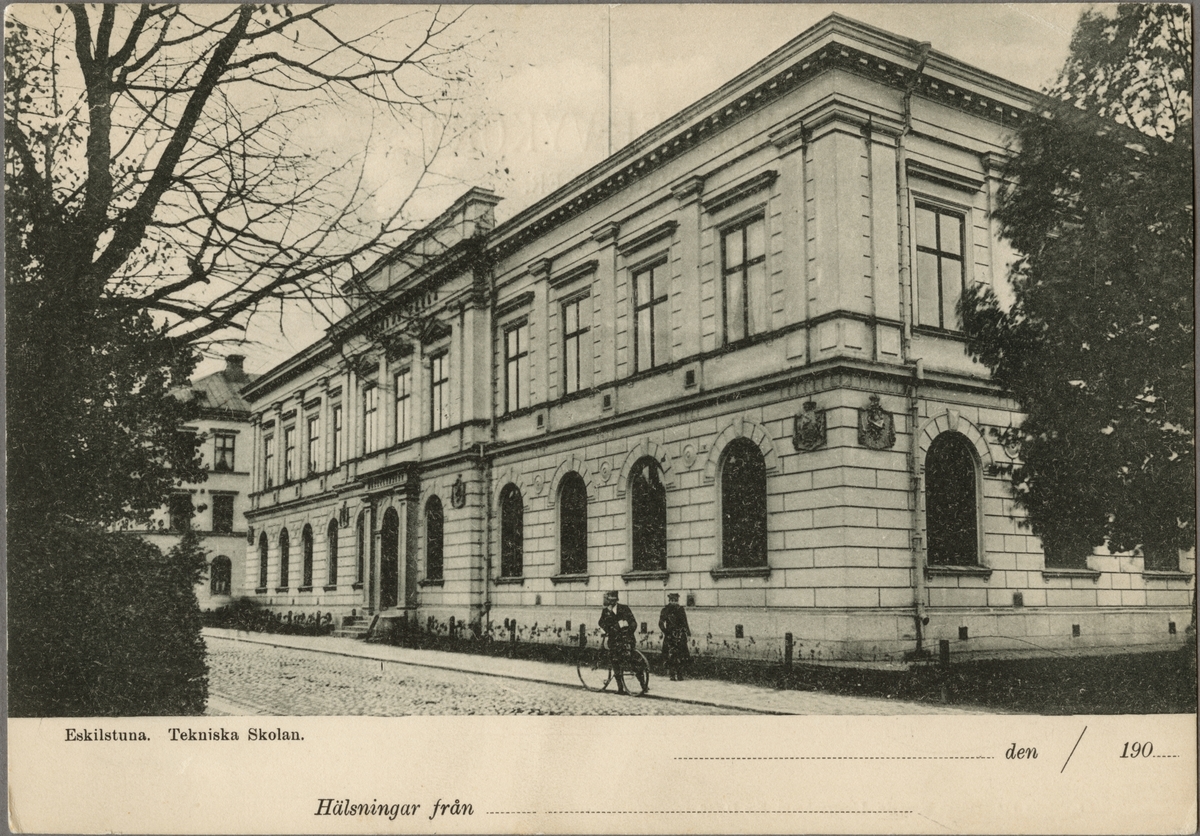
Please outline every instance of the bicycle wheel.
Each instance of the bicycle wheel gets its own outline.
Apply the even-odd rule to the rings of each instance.
[[[633,650],[630,656],[629,664],[632,672],[635,676],[640,686],[643,693],[648,692],[649,688],[650,671],[648,661],[644,655],[639,651]]]
[[[577,665],[577,674],[584,687],[590,690],[600,691],[605,690],[614,677],[608,659],[608,654],[602,649],[596,648],[581,651]]]

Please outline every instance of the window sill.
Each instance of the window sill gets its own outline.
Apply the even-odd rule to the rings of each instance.
[[[1175,580],[1186,581],[1191,579],[1192,574],[1187,572],[1176,570],[1143,570],[1142,575],[1145,580]]]
[[[255,589],[255,594],[268,594],[268,587],[259,587]]]
[[[323,592],[332,592],[337,590],[337,584],[327,585],[323,587]]]
[[[926,577],[940,576],[959,577],[977,577],[985,579],[989,578],[993,570],[989,567],[974,565],[956,566],[952,565],[925,565],[925,571]]]
[[[622,579],[626,582],[644,580],[660,580],[665,582],[669,576],[669,571],[664,569],[662,570],[637,570],[621,574]]]
[[[352,584],[352,590],[361,591],[363,588],[363,584],[360,580],[360,582],[356,582]]]
[[[504,576],[502,577],[494,578],[492,582],[496,585],[524,585],[525,579],[523,576]]]
[[[444,584],[444,578],[427,578],[419,581],[419,586],[424,587],[442,587]]]
[[[556,585],[560,584],[581,583],[586,585],[589,581],[589,574],[559,574],[550,577],[551,582]]]
[[[717,568],[710,570],[711,576],[715,579],[719,579],[753,577],[759,577],[766,578],[770,576],[772,569],[768,566],[762,566],[760,567],[731,567]]]
[[[1060,578],[1072,578],[1089,579],[1094,582],[1098,581],[1101,574],[1098,570],[1070,568],[1048,568],[1042,570],[1042,577],[1045,579]]]
[[[303,593],[311,592],[314,588],[310,585],[309,585],[299,587],[298,592]]]
[[[286,593],[290,591],[290,587],[285,586],[275,587],[275,593]]]

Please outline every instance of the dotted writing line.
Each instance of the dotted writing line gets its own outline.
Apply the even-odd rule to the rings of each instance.
[[[1181,756],[1172,754],[1174,755],[1154,755],[1151,757],[1160,758],[1178,758]]]
[[[780,756],[776,757],[766,756],[754,757],[756,756],[736,757],[676,757],[675,760],[722,761],[745,761],[816,760],[971,760],[994,759],[994,756]]]
[[[661,814],[736,814],[740,815],[753,814],[911,814],[912,810],[638,810],[624,811],[602,810],[565,810],[561,811],[546,811],[550,815],[572,815],[576,814],[593,815],[638,815]]]

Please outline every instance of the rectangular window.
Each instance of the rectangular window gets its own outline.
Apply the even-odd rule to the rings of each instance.
[[[504,345],[506,392],[506,412],[513,412],[529,405],[529,365],[528,324],[524,322],[506,329],[504,333]]]
[[[321,469],[320,429],[320,416],[314,415],[307,418],[307,446],[308,450],[307,461],[307,474],[318,473]]]
[[[371,385],[363,389],[363,455],[373,452],[378,449],[377,394],[377,386]]]
[[[563,395],[568,395],[580,390],[583,385],[582,372],[584,368],[585,356],[590,354],[586,339],[589,329],[586,324],[584,306],[589,298],[583,297],[575,299],[564,304],[562,310],[563,350]]]
[[[295,458],[296,450],[296,439],[295,426],[285,427],[283,432],[284,438],[284,449],[283,453],[284,457],[284,482],[288,483],[292,481],[296,478],[296,462]]]
[[[264,478],[263,483],[266,488],[271,488],[275,483],[275,439],[273,434],[265,436],[264,441]]]
[[[395,410],[395,436],[397,445],[411,439],[411,418],[410,411],[412,398],[411,387],[411,369],[405,369],[395,374],[395,395],[396,399]]]
[[[666,363],[669,358],[669,324],[667,314],[667,264],[665,260],[652,266],[642,269],[634,275],[634,314],[635,318],[634,337],[635,373]]]
[[[212,530],[216,533],[232,533],[234,529],[234,495],[216,494],[212,497]]]
[[[955,330],[961,328],[957,307],[962,295],[964,284],[964,235],[965,223],[963,214],[917,203],[914,217],[916,249],[916,303],[919,325]]]
[[[171,495],[169,499],[169,526],[171,531],[185,531],[191,528],[191,523],[194,510],[190,494],[180,493]]]
[[[447,398],[448,392],[448,354],[444,352],[430,358],[430,398],[431,432],[440,431],[449,425],[449,419]]]
[[[218,472],[233,472],[235,468],[235,436],[217,434],[214,438],[214,458],[213,471]]]
[[[766,277],[765,246],[765,223],[763,217],[756,217],[724,232],[722,236],[722,263],[725,343],[732,343],[749,336],[769,330],[769,306]]]
[[[342,407],[340,404],[332,406],[331,417],[333,426],[332,445],[332,466],[335,470],[342,464],[345,442]]]

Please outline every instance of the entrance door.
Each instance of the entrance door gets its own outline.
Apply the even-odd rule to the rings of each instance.
[[[398,591],[399,569],[398,565],[399,539],[399,517],[395,508],[388,508],[384,515],[381,536],[380,599],[380,609],[395,607],[398,603]]]

